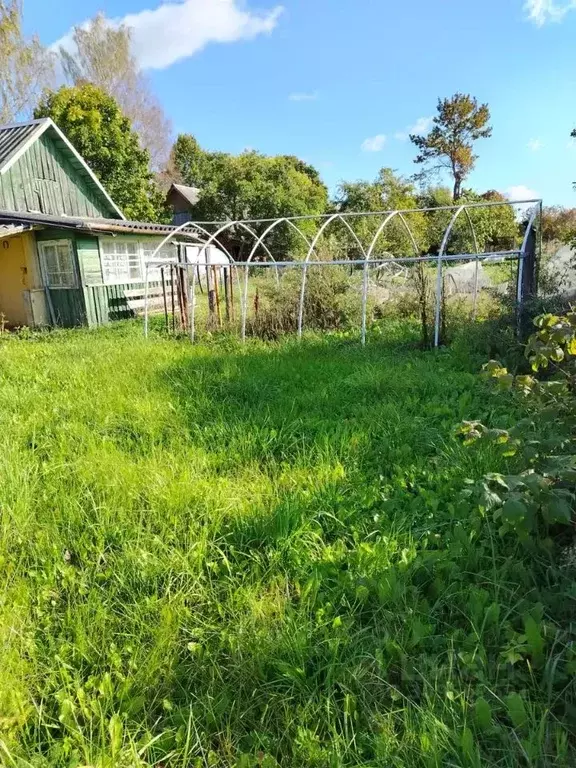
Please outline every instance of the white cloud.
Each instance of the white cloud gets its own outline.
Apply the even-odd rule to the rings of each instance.
[[[428,117],[419,117],[414,124],[408,127],[403,131],[395,133],[395,138],[401,141],[406,141],[409,137],[410,134],[422,135],[427,133],[433,125],[433,116]]]
[[[108,21],[113,26],[124,24],[132,29],[133,51],[142,69],[164,69],[178,61],[192,56],[211,43],[226,43],[252,39],[259,35],[269,33],[276,27],[283,8],[279,5],[265,12],[253,12],[238,6],[244,6],[237,0],[183,0],[183,2],[163,2],[154,9],[147,9]],[[71,31],[52,46],[70,48],[72,44]]]
[[[538,193],[534,190],[524,185],[513,185],[508,188],[505,193],[509,200],[516,202],[538,199],[539,197]]]
[[[361,146],[361,149],[366,152],[378,152],[382,150],[387,140],[387,136],[383,134],[379,134],[372,137],[370,137],[364,140]]]
[[[289,95],[289,100],[297,102],[312,101],[316,101],[319,97],[319,93],[316,91],[312,92],[294,92]]]
[[[569,11],[576,9],[576,0],[566,0],[558,2],[558,0],[526,0],[524,7],[529,19],[540,27],[548,22],[560,22]]]
[[[533,152],[537,152],[543,148],[544,144],[542,140],[538,138],[534,138],[529,140],[527,147]]]
[[[409,128],[409,133],[421,135],[425,134],[429,131],[433,123],[433,117],[431,116],[429,117],[422,117],[417,120],[414,125]]]

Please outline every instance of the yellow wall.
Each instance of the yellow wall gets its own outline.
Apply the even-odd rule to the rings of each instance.
[[[0,238],[0,314],[4,316],[3,321],[9,326],[19,326],[28,324],[28,315],[23,292],[28,288],[28,268],[23,234],[10,237]]]

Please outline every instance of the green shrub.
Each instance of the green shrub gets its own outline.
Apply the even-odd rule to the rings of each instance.
[[[362,311],[361,276],[360,271],[350,274],[350,270],[340,266],[308,267],[304,306],[303,326],[306,330],[325,331],[346,329],[360,326]],[[247,333],[265,339],[275,339],[283,334],[296,332],[298,325],[298,317],[302,278],[302,268],[292,268],[285,271],[278,285],[269,281],[258,286],[256,294],[253,300],[247,325]],[[373,314],[373,300],[369,298],[367,314],[370,321]]]
[[[486,375],[495,380],[501,390],[515,392],[526,399],[527,416],[510,429],[491,429],[479,422],[464,422],[459,430],[468,444],[483,440],[497,444],[505,456],[517,456],[517,471],[507,476],[497,473],[489,474],[466,495],[476,495],[481,509],[493,513],[494,520],[499,524],[501,536],[513,531],[523,540],[529,540],[533,533],[545,540],[553,526],[571,524],[574,518],[576,471],[576,400],[574,394],[576,370],[576,313],[570,312],[563,316],[548,314],[537,317],[534,321],[537,331],[529,339],[525,353],[534,375],[523,374],[515,376],[497,361],[491,360],[484,368]]]

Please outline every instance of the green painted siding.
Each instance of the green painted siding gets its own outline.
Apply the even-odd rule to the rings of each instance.
[[[131,289],[138,288],[141,284],[133,284],[88,286],[85,287],[86,307],[88,320],[88,324],[92,326],[105,325],[112,321],[130,318],[134,316],[128,305],[124,291]]]
[[[134,312],[128,307],[125,291],[144,287],[144,282],[113,285],[104,285],[103,280],[98,237],[77,233],[72,230],[46,228],[35,233],[36,239],[40,241],[66,239],[73,241],[81,287],[77,289],[49,289],[58,327],[73,327],[86,324],[91,327],[106,325],[113,321],[134,317]],[[150,288],[160,286],[161,282],[150,282]],[[141,240],[142,236],[133,236],[133,239]]]
[[[76,245],[82,278],[82,284],[87,285],[102,284],[103,278],[100,258],[99,243],[97,238],[88,236],[78,236],[76,239]]]
[[[129,284],[86,286],[84,291],[88,324],[92,326],[105,325],[116,320],[128,319],[135,316],[127,302],[125,291],[144,287],[144,283],[131,283]],[[162,286],[160,282],[150,282],[150,288]]]
[[[65,151],[61,150],[47,134],[43,134],[19,159],[8,171],[0,176],[0,208],[11,211],[30,211],[56,215],[117,218],[117,215],[111,208],[103,195],[80,173],[72,165]]]
[[[71,328],[86,325],[87,321],[86,315],[84,298],[82,289],[54,288],[49,289],[51,301],[54,311],[57,326]]]

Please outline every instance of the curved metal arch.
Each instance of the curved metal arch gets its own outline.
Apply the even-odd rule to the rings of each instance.
[[[366,261],[368,261],[376,245],[378,239],[384,230],[387,225],[395,216],[399,214],[397,210],[388,215],[378,228],[368,250],[366,257]]]
[[[415,257],[420,255],[420,250],[417,243],[412,231],[410,227],[407,222],[403,213],[399,211],[398,215],[408,234],[413,245]]]
[[[158,252],[178,234],[187,228],[193,227],[210,236],[210,232],[201,226],[189,221],[177,226],[177,227],[166,235],[157,247],[153,252],[150,258],[150,262],[154,260]]]
[[[419,249],[411,229],[403,215],[400,211],[394,211],[388,215],[378,228],[367,253],[363,270],[362,308],[361,342],[364,346],[366,342],[367,308],[368,280],[368,263],[375,247],[378,239],[390,221],[398,215],[412,243],[415,257],[419,255]]]
[[[463,204],[455,212],[444,234],[440,249],[438,255],[436,290],[435,320],[434,341],[434,346],[438,348],[440,340],[440,322],[442,291],[442,260],[445,253],[450,235],[457,219],[466,208]]]
[[[203,246],[201,252],[206,250],[206,248],[212,244],[220,235],[228,229],[234,226],[238,226],[242,228],[252,235],[258,241],[258,236],[256,232],[244,222],[240,221],[230,221],[221,227],[214,233],[209,238]],[[277,263],[274,257],[266,245],[262,242],[262,246],[273,263]],[[236,264],[241,264],[241,262],[233,262]],[[278,276],[278,269],[276,269],[277,278]]]
[[[196,300],[196,269],[193,269],[192,274],[193,278],[192,281],[191,304],[189,300],[190,312],[190,339],[193,344],[195,337],[195,322]],[[234,271],[231,273],[236,276],[236,280],[238,287],[239,294],[241,297],[241,288],[240,281],[237,270],[235,269],[236,263],[233,257],[225,246],[218,242],[218,246],[225,254],[229,260],[229,268]],[[193,225],[207,235],[210,241],[212,233],[200,225],[195,224]],[[198,269],[200,266],[200,257],[202,253],[206,253],[206,243],[199,252]],[[209,265],[204,258],[204,265],[206,269]]]
[[[206,235],[210,238],[211,234],[209,230],[198,224],[191,222],[184,222],[172,231],[164,238],[153,252],[148,262],[153,262],[156,256],[163,247],[170,242],[174,237],[185,229],[192,226]],[[149,321],[148,300],[149,286],[148,263],[147,261],[145,268],[144,312],[144,336],[148,337]],[[219,243],[219,245],[230,260],[231,268],[236,262],[227,249]],[[193,295],[192,316],[194,315],[195,307],[195,294]],[[202,245],[201,241],[196,245]]]
[[[479,261],[476,257],[475,262],[474,286],[472,320],[475,320],[477,312],[478,285],[479,277]],[[466,207],[465,212],[471,229],[476,255],[480,251],[477,238],[476,233],[472,219],[470,215],[470,209]]]
[[[307,264],[314,249],[321,235],[332,222],[338,219],[342,222],[352,235],[366,260],[366,252],[360,240],[347,221],[343,218],[342,214],[338,213],[330,216],[322,225],[313,239],[308,252],[304,261],[300,297],[298,320],[298,338],[302,338],[304,303],[307,278]]]
[[[337,213],[331,215],[322,225],[316,234],[313,240],[310,248],[304,261],[304,263],[308,262],[313,251],[320,237],[326,228],[336,219],[340,219],[352,235],[358,245],[364,256],[367,256],[364,247],[356,234],[350,225],[345,219],[341,213]]]
[[[250,264],[255,253],[260,245],[262,245],[263,241],[279,224],[284,222],[291,226],[304,240],[310,249],[312,243],[293,221],[287,217],[283,217],[274,221],[262,234],[255,244],[247,259],[246,264]],[[249,267],[246,266],[244,274],[244,291],[242,297],[242,319],[241,338],[244,343],[246,334],[247,308],[248,280],[249,278]]]
[[[201,253],[206,251],[207,247],[219,237],[224,231],[236,225],[242,228],[251,234],[257,242],[255,246],[261,245],[273,263],[276,264],[274,257],[267,246],[263,243],[254,230],[245,223],[241,221],[230,221],[221,227],[214,233],[209,238],[202,248]],[[249,269],[249,265],[247,261],[244,265],[245,270],[244,291],[240,290],[241,305],[242,325],[242,340],[245,341],[245,320],[247,312],[248,273]],[[277,266],[275,269],[277,283],[279,284],[279,271]],[[240,262],[234,262],[235,266],[242,265]],[[255,251],[255,247],[249,256],[252,257]],[[239,278],[237,274],[238,283]]]
[[[414,251],[415,256],[419,256],[419,249],[412,231],[405,218],[402,212],[398,210],[389,214],[378,229],[368,250],[367,261],[370,257],[379,237],[387,225],[394,217],[398,216],[402,223],[411,241]]]
[[[284,217],[276,220],[266,229],[257,241],[252,250],[248,258],[246,263],[250,263],[258,247],[271,231],[277,227],[280,223],[286,223],[292,227],[304,240],[309,247],[311,246],[311,242],[301,230],[296,226],[292,220],[286,217]]]
[[[464,208],[469,223],[473,239],[476,254],[480,251],[478,242],[474,225],[471,218],[469,208]]]

